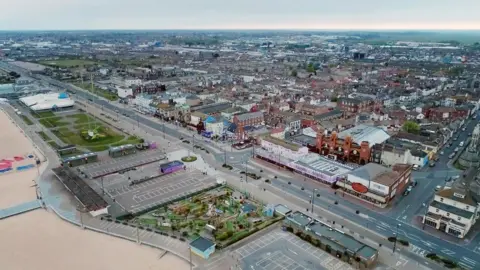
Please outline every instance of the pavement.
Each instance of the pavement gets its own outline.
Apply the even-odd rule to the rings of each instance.
[[[390,256],[404,256],[413,260],[417,260],[426,265],[429,261],[422,261],[421,257],[427,252],[434,251],[446,257],[461,261],[471,269],[479,268],[480,262],[476,247],[458,245],[425,233],[412,225],[407,221],[398,220],[399,215],[392,215],[396,210],[399,214],[404,208],[395,206],[388,214],[378,212],[358,203],[351,203],[347,200],[344,200],[330,190],[321,189],[321,199],[315,201],[315,213],[321,214],[326,220],[330,214],[332,219],[336,217],[338,225],[343,223],[357,233],[356,237],[372,238],[373,243],[378,243],[397,232],[401,235],[409,239],[411,244],[408,250],[402,248],[399,252],[396,252]],[[279,202],[283,201],[293,209],[297,208],[304,211],[309,208],[307,197],[311,192],[306,192],[296,188],[306,182],[291,176],[292,185],[285,186],[281,181],[277,185],[275,180],[272,185],[262,183],[258,184],[240,182],[238,177],[228,177],[228,183],[238,187],[244,188],[260,199],[266,201]],[[145,135],[156,134],[163,130],[172,138],[177,140],[189,132],[179,131],[180,128],[171,128],[159,122],[136,114],[135,119],[129,118],[124,119],[129,125],[145,128]],[[212,149],[212,155],[208,155],[209,163],[223,164],[225,153],[215,145],[203,143],[208,149]],[[101,99],[95,99],[96,104],[104,109],[115,111],[124,109]],[[243,151],[231,151],[228,159],[239,161],[250,149]],[[418,173],[420,177],[429,178],[430,174],[427,170]],[[394,261],[386,265],[396,265],[401,260],[394,257]],[[338,205],[329,206],[328,202],[339,201]],[[269,173],[276,176],[279,170],[274,170]],[[249,163],[249,166],[253,166],[259,170],[262,167]],[[355,214],[355,209],[360,209],[361,215]],[[63,83],[61,87],[71,87]],[[431,179],[431,181],[441,181],[439,179]],[[50,79],[52,83],[60,83]],[[277,186],[283,184],[283,189]],[[296,203],[304,204],[298,207]],[[411,205],[409,209],[417,208]],[[444,170],[449,170],[448,165]],[[432,182],[433,187],[437,182]],[[421,205],[421,201],[415,204]],[[383,246],[389,246],[388,242]],[[398,229],[397,224],[401,224]],[[445,153],[445,157],[449,154]]]

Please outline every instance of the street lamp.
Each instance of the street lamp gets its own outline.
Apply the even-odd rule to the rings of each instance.
[[[396,226],[396,230],[393,248],[393,253],[395,253],[396,248],[396,244],[398,240],[398,232],[399,228],[401,225],[402,224],[397,224]]]

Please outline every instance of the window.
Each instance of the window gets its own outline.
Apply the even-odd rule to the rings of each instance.
[[[444,200],[444,198],[440,198],[440,202],[443,202]]]
[[[469,206],[466,206],[466,210],[469,210]]]
[[[451,216],[450,215],[450,213],[447,213],[447,217]]]
[[[436,213],[439,213],[439,209],[436,209]]]
[[[460,221],[461,221],[461,217],[458,217],[457,220]]]

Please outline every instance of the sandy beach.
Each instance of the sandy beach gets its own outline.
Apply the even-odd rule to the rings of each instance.
[[[35,184],[33,181],[37,175],[37,169],[29,169],[29,170],[18,172],[8,172],[4,174],[0,174],[0,209],[6,208],[36,199],[35,187],[31,187]],[[8,117],[3,111],[0,111],[0,125],[3,129],[0,133],[0,159],[10,159],[16,156],[25,155],[33,152],[33,147],[31,143],[20,130]],[[24,163],[31,163],[31,161],[25,161]],[[16,165],[25,165],[20,163],[16,163]]]
[[[34,211],[5,219],[0,222],[0,255],[1,269],[16,270],[83,270],[87,269],[94,270],[190,270],[188,263],[169,253],[159,260],[162,251],[137,244],[129,241],[79,228],[62,220],[53,213],[40,209]]]
[[[4,175],[0,175],[0,209],[11,207],[19,204],[31,201],[36,199],[36,194],[34,184],[35,184],[32,180],[36,178],[37,174],[37,169],[31,169],[23,172],[16,172],[8,173]]]
[[[29,154],[33,154],[33,147],[31,143],[27,138],[23,132],[11,121],[4,111],[0,111],[0,124],[1,128],[0,137],[0,159]]]

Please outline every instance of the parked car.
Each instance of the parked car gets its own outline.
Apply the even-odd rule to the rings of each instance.
[[[454,152],[458,152],[459,151],[459,147],[456,147],[454,150]]]
[[[415,164],[413,167],[414,172],[415,171],[417,171],[421,168],[419,166]]]
[[[437,187],[436,185],[435,191],[440,191],[442,188],[442,186],[438,185]]]
[[[452,139],[455,141],[459,140],[458,139],[458,136],[457,136]]]
[[[413,187],[417,186],[418,182],[416,180],[412,180],[410,184],[411,187]]]
[[[453,159],[455,157],[455,153],[453,153],[449,155],[449,159]]]
[[[436,165],[435,161],[430,161],[429,164],[430,167],[434,167]]]
[[[438,154],[443,155],[445,153],[442,151]]]

